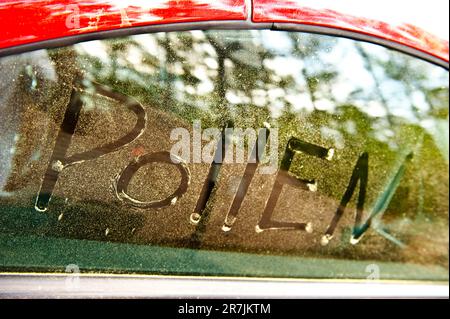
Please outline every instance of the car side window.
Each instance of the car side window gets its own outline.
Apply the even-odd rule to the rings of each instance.
[[[4,270],[59,272],[72,263],[82,270],[99,272],[309,278],[368,278],[376,268],[379,279],[448,280],[449,120],[449,71],[414,57],[378,45],[325,35],[263,30],[212,30],[154,33],[80,43],[66,47],[31,52],[0,58],[0,268]]]

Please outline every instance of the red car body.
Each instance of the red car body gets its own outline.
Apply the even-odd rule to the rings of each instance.
[[[146,32],[218,28],[223,29],[255,29],[294,30],[342,36],[380,44],[415,56],[447,68],[449,61],[449,42],[412,24],[404,23],[394,25],[365,16],[353,15],[337,9],[321,9],[305,5],[309,0],[71,0],[0,0],[0,57],[29,51],[70,45],[78,42]],[[125,279],[121,277],[83,277],[85,296],[146,296],[149,292],[159,297],[163,292],[157,290],[167,282],[165,278],[137,277]],[[448,294],[448,286],[398,285],[398,291],[390,286],[377,285],[368,287],[358,283],[353,286],[344,281],[338,286],[322,282],[314,290],[310,282],[305,285],[305,297],[312,294],[340,296],[353,293],[353,289],[364,292],[363,296],[401,296],[418,293],[424,296]],[[44,293],[59,296],[72,296],[66,285],[60,287],[51,275],[26,276],[3,275],[2,290],[22,289],[22,296]],[[226,285],[225,293],[237,292],[244,287],[250,287],[255,295],[265,294],[285,297],[287,288],[299,284],[295,282],[276,283],[252,281],[222,280]],[[199,283],[187,278],[187,284],[181,278],[177,283],[173,279],[167,287],[174,294],[188,293],[192,294],[199,292]],[[204,291],[213,295],[220,290],[221,280],[202,281]],[[127,295],[124,288],[131,288],[136,290]],[[143,149],[137,149],[133,155],[142,154]],[[76,296],[83,296],[81,291]]]
[[[394,25],[360,16],[356,16],[330,9],[318,9],[302,5],[302,1],[284,0],[279,1],[271,0],[223,0],[205,1],[197,0],[115,1],[81,0],[70,1],[65,0],[8,1],[0,0],[0,56],[35,49],[65,45],[84,40],[101,38],[104,31],[125,30],[132,28],[135,33],[146,31],[145,27],[171,24],[179,27],[187,23],[196,23],[199,29],[215,23],[244,23],[254,28],[262,27],[280,29],[299,28],[315,32],[328,33],[357,38],[389,46],[447,66],[449,61],[449,42],[408,23]]]

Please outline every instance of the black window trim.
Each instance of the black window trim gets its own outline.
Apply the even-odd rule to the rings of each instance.
[[[149,33],[201,30],[259,30],[292,31],[319,34],[351,39],[383,46],[429,62],[445,69],[449,71],[449,63],[437,57],[402,44],[372,36],[350,31],[329,27],[292,23],[256,23],[251,21],[237,20],[223,20],[219,21],[211,21],[180,23],[161,24],[141,26],[107,30],[57,38],[0,49],[0,58],[36,50],[58,48],[76,44],[82,42],[135,35]]]

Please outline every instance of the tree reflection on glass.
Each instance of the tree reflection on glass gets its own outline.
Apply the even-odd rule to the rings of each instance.
[[[37,58],[22,56],[30,60],[2,61],[0,69],[7,70],[15,63],[21,71],[21,80],[11,87],[18,98],[2,96],[5,107],[12,107],[14,100],[31,107],[22,109],[23,118],[13,118],[14,126],[2,128],[5,150],[17,132],[16,156],[2,156],[2,168],[10,173],[1,175],[5,192],[23,192],[22,198],[32,197],[44,165],[32,160],[36,145],[45,140],[41,150],[43,158],[48,159],[56,133],[29,133],[37,128],[26,119],[36,116],[50,120],[51,132],[59,128],[75,77],[84,78],[83,109],[74,137],[72,154],[98,145],[129,130],[134,119],[105,96],[99,97],[91,82],[97,82],[140,102],[147,110],[150,123],[143,137],[107,162],[99,161],[89,164],[99,185],[91,189],[83,188],[75,171],[67,171],[68,186],[61,184],[61,193],[73,191],[75,200],[56,198],[56,203],[66,203],[57,224],[40,225],[40,231],[50,236],[184,247],[194,247],[190,240],[193,230],[185,225],[206,174],[203,164],[190,165],[194,179],[187,195],[178,203],[150,219],[107,198],[112,195],[100,187],[129,160],[129,154],[136,156],[146,151],[168,149],[170,130],[179,126],[191,129],[194,121],[200,120],[203,128],[222,128],[230,122],[238,128],[261,128],[267,123],[279,132],[279,159],[283,158],[287,143],[293,138],[337,151],[329,162],[303,154],[295,154],[288,172],[302,179],[318,180],[318,191],[314,194],[288,187],[283,188],[273,216],[294,221],[312,221],[315,233],[301,237],[297,232],[278,232],[255,234],[254,228],[261,215],[274,180],[273,176],[256,176],[250,187],[232,234],[226,238],[220,230],[231,199],[221,188],[230,189],[231,179],[242,174],[244,166],[223,165],[224,176],[219,179],[215,201],[209,208],[212,212],[201,240],[195,248],[314,257],[338,257],[344,259],[371,259],[389,261],[402,261],[448,267],[448,148],[449,95],[447,71],[415,58],[376,45],[328,36],[302,33],[257,30],[235,31],[228,30],[155,33],[116,39],[80,43],[68,48],[49,50],[38,64]],[[370,227],[356,246],[349,244],[352,235],[361,229],[354,228],[355,212],[358,202],[357,191],[351,196],[339,222],[333,226],[333,239],[321,247],[320,238],[326,232],[343,197],[355,168],[362,159],[368,163],[367,191],[357,226]],[[143,187],[149,180],[143,173],[129,188],[143,196],[173,186],[176,176],[153,175],[153,187]],[[3,207],[17,204],[5,195]],[[35,70],[52,69],[56,76],[44,76],[45,72]],[[106,222],[106,215],[111,216],[112,226]]]

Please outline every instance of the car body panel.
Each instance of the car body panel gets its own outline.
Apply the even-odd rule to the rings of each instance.
[[[342,11],[318,7],[308,7],[312,1],[303,1],[283,0],[279,1],[267,0],[254,1],[253,17],[253,21],[258,22],[268,22],[291,23],[302,24],[333,28],[354,32],[390,41],[413,48],[432,55],[441,59],[447,62],[449,61],[449,43],[428,32],[412,24],[403,22],[393,25],[382,21],[378,21],[364,16],[355,16]],[[370,16],[369,9],[366,16]],[[339,4],[333,6],[339,8]],[[302,3],[310,3],[305,5]]]
[[[0,50],[27,44],[66,37],[134,27],[166,24],[217,21],[246,21],[250,11],[252,11],[252,22],[257,23],[289,23],[343,30],[387,41],[426,53],[447,63],[449,59],[449,42],[408,23],[400,23],[395,25],[361,16],[349,14],[339,9],[339,5],[335,5],[336,10],[311,7],[312,1],[272,0],[252,0],[253,9],[248,7],[249,2],[244,0],[222,0],[218,1],[190,0],[179,1],[175,0],[161,0],[146,2],[138,0],[120,1],[79,0],[75,1],[59,0],[39,1],[0,1],[0,26],[3,31],[0,35]]]
[[[0,48],[3,48],[46,40],[95,32],[147,25],[189,22],[232,20],[245,20],[247,15],[244,0],[231,0],[209,1],[187,0],[183,1],[169,0],[137,1],[114,1],[80,0],[75,1],[61,0],[54,0],[50,1],[41,0],[37,1],[11,1],[0,3],[0,26],[2,30],[0,37]]]
[[[86,258],[83,267],[92,263],[91,269],[98,268],[99,260],[105,263],[104,269],[113,269],[117,260],[133,263],[125,266],[137,273],[156,273],[161,269],[173,267],[172,272],[182,274],[185,269],[180,270],[175,267],[188,265],[193,268],[192,273],[203,269],[211,274],[211,269],[221,270],[217,275],[235,276],[239,267],[257,269],[261,277],[257,280],[232,277],[215,278],[155,276],[108,275],[90,274],[81,278],[83,286],[75,292],[67,284],[75,278],[67,274],[20,274],[8,273],[0,274],[0,284],[3,288],[0,297],[105,296],[127,297],[146,296],[193,297],[227,297],[239,295],[245,297],[331,297],[335,296],[394,297],[448,297],[448,277],[439,270],[436,278],[431,278],[434,273],[423,267],[426,280],[408,285],[403,283],[375,282],[367,290],[367,264],[358,263],[359,282],[344,282],[346,278],[355,273],[355,269],[342,267],[348,274],[343,271],[337,275],[328,269],[332,261],[323,259],[309,267],[297,267],[308,263],[304,260],[296,259],[290,264],[283,258],[274,257],[270,262],[258,266],[241,254],[235,260],[228,254],[212,252],[207,253],[171,248],[164,250],[148,246],[142,247],[108,244],[107,251],[102,251],[100,246],[95,249],[95,256],[88,251],[80,255],[80,246],[73,240],[66,240],[74,249],[61,249],[64,239],[56,239],[51,245],[36,238],[22,244],[23,251],[9,250],[13,254],[25,260],[32,260],[38,270],[48,266],[49,260],[58,261],[60,270],[74,259]],[[244,25],[251,29],[263,28],[288,30],[290,26],[299,26],[298,31],[318,32],[350,37],[355,34],[366,40],[407,51],[418,57],[427,55],[445,63],[449,61],[449,42],[410,24],[392,25],[388,23],[338,10],[322,9],[300,5],[309,1],[271,0],[132,0],[120,1],[78,0],[74,1],[60,0],[10,1],[0,0],[0,57],[4,51],[10,54],[53,47],[52,41],[69,38],[73,43],[93,39],[100,34],[110,38],[121,34],[108,31],[126,31],[130,34],[155,31],[152,27],[159,26],[159,31],[171,31],[184,25],[184,30],[202,28],[209,23],[214,29],[229,23],[228,28],[240,28]],[[316,269],[317,281],[292,280],[292,269],[301,270]],[[287,269],[285,279],[271,280],[273,270]],[[42,244],[37,260],[27,250],[33,251]],[[3,241],[6,247],[11,242],[18,242],[16,237]],[[390,266],[382,264],[384,275],[389,274]],[[394,270],[404,272],[405,268],[400,268],[396,263]],[[56,46],[64,46],[69,42],[60,41]],[[167,266],[167,256],[175,261]],[[156,269],[150,272],[145,263]],[[60,247],[47,253],[47,248]],[[16,51],[7,51],[11,48],[23,48]],[[95,248],[96,242],[92,241],[88,244]],[[154,257],[148,258],[151,251],[155,252]],[[131,250],[136,258],[129,258]],[[304,278],[305,274],[298,274],[297,278]],[[259,258],[266,262],[271,258]],[[325,280],[327,274],[332,277]],[[334,262],[334,267],[341,264]]]

